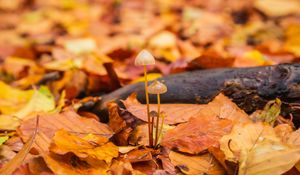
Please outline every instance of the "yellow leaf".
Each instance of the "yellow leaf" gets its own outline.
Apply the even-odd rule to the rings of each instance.
[[[274,16],[274,17],[278,16],[282,16],[294,14],[298,14],[300,10],[300,1],[296,0],[255,0],[254,6],[258,9],[265,13],[266,15],[270,16]]]
[[[65,59],[63,60],[58,60],[50,62],[47,63],[43,65],[44,67],[45,68],[51,70],[65,71],[75,68],[80,68],[82,65],[82,60]]]
[[[0,112],[3,114],[10,114],[22,108],[30,99],[34,93],[34,90],[21,90],[10,86],[1,81],[0,82],[0,92],[1,90],[0,97]]]
[[[238,124],[234,126],[230,134],[228,135],[223,136],[220,140],[220,148],[224,153],[227,159],[231,161],[237,162],[240,158],[241,153],[249,151],[259,140],[267,138],[271,140],[279,141],[280,139],[277,137],[275,132],[271,126],[267,124],[259,123],[249,123],[247,124]]]
[[[19,109],[16,109],[17,112],[12,113],[8,114],[0,115],[0,129],[3,130],[12,130],[16,129],[19,125],[20,123],[20,119],[28,118],[32,116],[29,114],[32,114],[38,112],[48,112],[54,109],[55,107],[55,103],[53,95],[51,93],[47,87],[43,86],[39,89],[34,91],[34,93],[29,101],[27,101],[27,104],[21,106],[23,107]],[[20,99],[23,93],[28,93],[28,90],[23,92],[19,90],[13,89],[12,88],[10,93],[15,92],[20,94]],[[0,81],[0,85],[1,87],[1,83]]]
[[[16,113],[12,114],[15,116],[19,118],[19,119],[23,119],[29,115],[30,114],[36,112],[48,112],[54,109],[55,108],[55,104],[54,97],[47,87],[46,86],[42,86],[37,90],[35,90],[35,92],[29,102],[20,110]]]
[[[252,149],[247,151],[245,149],[241,154],[239,170],[239,175],[280,175],[289,170],[299,161],[300,157],[300,148],[297,148],[281,143],[281,141],[276,141],[266,138],[254,145]]]
[[[148,81],[152,81],[157,79],[163,76],[161,75],[163,74],[157,73],[151,73],[147,74],[147,77]],[[131,84],[137,83],[140,82],[144,82],[145,80],[145,78],[144,77],[140,77],[136,79],[131,82]]]
[[[95,51],[97,48],[96,41],[94,39],[90,38],[80,38],[82,39],[78,39],[68,40],[64,45],[64,46],[66,50],[75,54],[79,54],[89,52]]]
[[[274,64],[273,62],[269,60],[261,54],[262,53],[256,50],[252,50],[254,51],[245,52],[243,57],[248,60],[254,63],[252,64],[258,66],[266,65],[270,65]]]
[[[291,52],[297,56],[300,56],[300,38],[295,36],[299,36],[300,34],[300,26],[298,25],[291,25],[286,29],[285,34],[287,39],[284,45],[284,47],[287,51]]]

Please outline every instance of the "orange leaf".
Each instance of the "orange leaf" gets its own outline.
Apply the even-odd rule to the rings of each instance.
[[[40,116],[39,127],[39,133],[37,136],[36,141],[34,146],[37,150],[47,152],[48,148],[47,143],[49,144],[49,140],[53,137],[56,131],[60,129],[64,129],[68,131],[79,135],[82,134],[87,135],[85,134],[91,133],[96,135],[100,135],[109,139],[113,134],[110,128],[105,124],[99,122],[93,119],[81,117],[74,111],[69,109],[69,110],[63,112],[59,114],[45,115]],[[31,118],[33,119],[25,120],[17,130],[22,139],[27,140],[34,129],[35,118]]]
[[[196,115],[196,114],[200,112],[200,110],[204,108],[205,105],[191,104],[161,104],[161,111],[164,111],[166,114],[165,120],[165,124],[173,124],[180,123],[188,121],[189,118]],[[135,116],[140,119],[144,121],[147,121],[146,105],[140,103],[136,98],[136,94],[131,94],[127,99],[123,101],[123,103],[128,111]],[[157,105],[151,104],[150,105],[150,111],[154,110],[155,112],[157,109]]]
[[[162,145],[168,148],[172,149],[176,149],[182,152],[190,153],[195,154],[199,153],[207,149],[212,146],[219,146],[219,140],[222,136],[227,134],[231,131],[232,125],[232,121],[227,119],[220,119],[215,115],[209,114],[204,115],[195,117],[197,118],[192,118],[186,123],[180,124],[175,128],[167,132],[164,137],[162,141]]]
[[[90,134],[83,138],[81,138],[62,129],[56,132],[54,137],[53,138],[53,142],[49,148],[51,152],[53,152],[57,154],[64,155],[70,152],[74,153],[75,155],[83,160],[89,160],[91,161],[98,160],[96,161],[103,160],[107,163],[111,163],[111,162],[113,158],[118,156],[118,147],[113,144],[114,143],[108,142],[107,138],[94,135]]]

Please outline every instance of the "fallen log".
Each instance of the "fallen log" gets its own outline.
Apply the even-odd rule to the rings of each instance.
[[[168,92],[162,95],[161,98],[162,103],[207,103],[213,99],[218,93],[222,92],[233,100],[236,104],[247,112],[250,113],[257,109],[261,109],[265,105],[267,101],[277,98],[281,99],[283,103],[283,107],[282,114],[285,115],[293,114],[295,124],[300,126],[300,109],[297,107],[300,102],[300,64],[284,64],[280,65],[248,68],[228,68],[218,69],[200,70],[171,75],[158,79],[168,86]],[[119,89],[109,94],[102,96],[102,99],[100,103],[96,105],[96,111],[102,111],[106,109],[106,103],[110,101],[114,101],[118,102],[123,99],[126,99],[131,93],[136,92],[139,101],[145,103],[144,92],[144,83],[136,83],[138,84],[129,85]],[[155,102],[156,98],[151,98],[150,102]]]

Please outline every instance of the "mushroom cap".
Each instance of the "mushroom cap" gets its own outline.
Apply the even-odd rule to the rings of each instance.
[[[148,92],[151,94],[162,94],[167,92],[167,86],[164,84],[158,81],[154,81],[151,85],[148,86]]]
[[[143,50],[140,52],[139,53],[135,59],[135,65],[153,65],[155,64],[155,60],[152,54],[148,51],[144,49],[145,50]]]

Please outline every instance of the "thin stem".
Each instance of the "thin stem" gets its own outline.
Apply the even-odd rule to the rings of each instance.
[[[161,137],[164,123],[165,116],[164,112],[162,115],[161,124],[160,128],[159,133],[158,139]]]
[[[156,124],[156,128],[155,141],[155,147],[157,145],[158,141],[158,137],[159,125],[160,111],[160,94],[157,94],[157,101],[158,105],[157,112],[158,112]]]
[[[151,124],[150,115],[149,98],[148,89],[147,71],[147,69],[146,65],[144,65],[144,69],[145,85],[145,95],[146,101],[147,111],[148,127],[149,142],[149,146],[152,146],[153,144],[153,140],[151,128],[152,128]]]

